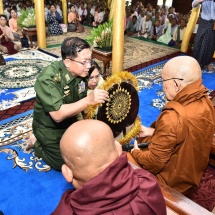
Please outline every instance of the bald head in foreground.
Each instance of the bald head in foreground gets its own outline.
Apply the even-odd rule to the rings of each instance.
[[[159,181],[166,184],[182,193],[189,192],[193,189],[197,189],[203,174],[207,166],[212,143],[213,135],[215,128],[214,110],[211,102],[208,97],[208,91],[202,84],[201,73],[201,69],[198,63],[194,58],[186,56],[180,56],[172,59],[167,62],[163,68],[162,74],[163,88],[166,98],[168,102],[155,122],[148,128],[142,125],[142,131],[140,135],[141,139],[139,142],[151,142],[147,151],[140,151],[136,142],[132,155],[139,164],[145,169],[156,175]]]
[[[142,169],[135,169],[128,163],[126,153],[122,153],[121,145],[115,141],[111,130],[107,124],[97,120],[83,120],[75,123],[67,129],[61,140],[60,147],[62,155],[65,163],[62,167],[62,172],[67,181],[73,184],[76,190],[67,190],[62,197],[60,202],[53,214],[55,215],[60,214],[69,215],[73,214],[82,215],[88,214],[92,215],[105,214],[115,214],[120,215],[141,214],[143,210],[145,214],[166,214],[166,209],[163,197],[159,187],[153,175]]]

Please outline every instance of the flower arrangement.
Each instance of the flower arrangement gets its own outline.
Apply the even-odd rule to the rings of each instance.
[[[101,48],[106,47],[110,47],[112,46],[112,42],[113,34],[112,36],[113,25],[113,21],[111,20],[108,21],[110,22],[105,22],[104,24],[100,24],[97,28],[93,28],[92,32],[91,30],[91,34],[87,39],[87,40],[93,47],[97,47]]]
[[[18,25],[21,27],[35,27],[36,25],[36,16],[35,9],[32,8],[32,9],[21,10],[20,15],[18,19]]]

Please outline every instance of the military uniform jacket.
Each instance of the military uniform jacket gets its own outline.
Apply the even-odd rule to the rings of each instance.
[[[59,123],[55,122],[50,115],[49,112],[56,111],[60,109],[61,105],[66,104],[72,103],[76,102],[86,96],[86,88],[87,79],[78,77],[75,78],[68,72],[62,61],[56,61],[46,68],[39,76],[35,84],[36,98],[36,103],[34,108],[33,119],[33,132],[37,140],[34,146],[35,155],[41,158],[49,165],[55,169],[60,170],[62,165],[64,162],[61,156],[59,144],[62,136],[67,128],[72,124],[77,121],[77,115],[66,119]]]
[[[86,96],[87,83],[86,79],[80,78],[81,77],[74,78],[71,73],[68,72],[62,61],[55,61],[42,72],[37,79],[35,84],[36,98],[36,103],[34,109],[34,121],[49,128],[57,128],[61,129],[63,128],[67,128],[73,123],[77,121],[76,116],[70,118],[65,120],[60,123],[55,123],[49,114],[50,112],[59,110],[62,105],[76,102]]]

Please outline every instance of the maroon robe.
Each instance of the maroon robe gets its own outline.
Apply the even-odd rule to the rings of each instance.
[[[166,208],[163,196],[154,176],[150,173],[142,169],[135,169],[129,164],[125,152],[120,157],[115,160],[112,164],[101,173],[83,185],[80,189],[74,190],[69,190],[64,193],[58,206],[52,214],[53,215],[70,215],[74,214],[81,215],[101,215],[99,214],[111,215],[115,214],[120,215],[132,215],[143,214],[147,215],[156,214],[162,215],[166,214]]]
[[[14,45],[16,45],[12,42],[7,40],[6,39],[4,35],[0,40],[1,45],[7,48],[8,52],[7,54],[12,55],[12,54],[16,54],[18,51],[14,49]],[[0,27],[0,35],[4,34],[3,33],[2,29]]]

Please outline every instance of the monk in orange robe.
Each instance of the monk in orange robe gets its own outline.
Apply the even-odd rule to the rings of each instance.
[[[166,63],[162,71],[163,87],[164,92],[168,101],[166,106],[156,121],[148,128],[142,125],[142,130],[140,142],[150,142],[148,149],[143,151],[138,148],[137,141],[131,154],[134,158],[142,167],[155,175],[159,181],[168,185],[183,194],[191,189],[197,189],[203,174],[208,164],[215,126],[214,110],[211,102],[207,94],[208,90],[203,86],[201,76],[201,69],[198,63],[194,58],[186,56],[181,56],[172,59]]]

